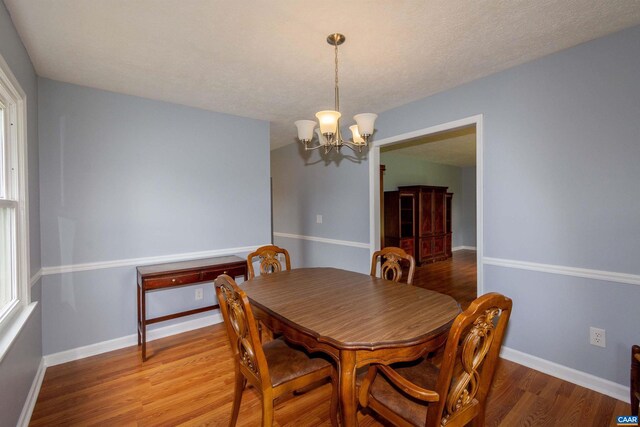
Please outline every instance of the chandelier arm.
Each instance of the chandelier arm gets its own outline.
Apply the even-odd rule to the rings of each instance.
[[[362,152],[362,148],[364,145],[359,144],[355,144],[349,141],[342,141],[342,145],[347,147],[351,149],[352,151],[356,152]]]
[[[324,146],[323,144],[319,144],[319,145],[311,147],[310,147],[307,145],[305,145],[305,151],[310,151],[322,148]]]

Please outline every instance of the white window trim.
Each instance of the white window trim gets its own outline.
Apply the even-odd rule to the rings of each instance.
[[[18,167],[14,191],[17,199],[16,226],[17,240],[16,245],[17,267],[16,271],[17,289],[17,302],[0,317],[0,342],[14,339],[11,332],[17,329],[15,323],[22,319],[21,323],[26,321],[24,314],[29,307],[30,301],[30,263],[29,240],[28,191],[27,110],[27,101],[25,93],[2,56],[0,54],[0,81],[4,85],[3,95],[8,99],[8,105],[4,106],[9,109],[13,125],[10,133],[7,137],[6,145],[13,147],[11,154]],[[0,354],[0,361],[4,355],[4,350]]]

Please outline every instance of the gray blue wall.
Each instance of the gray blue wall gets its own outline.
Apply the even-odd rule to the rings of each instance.
[[[334,161],[322,162],[317,151],[305,153],[300,144],[290,144],[271,152],[271,168],[273,191],[273,217],[274,243],[289,249],[293,265],[313,267],[320,266],[330,266],[341,267],[360,272],[369,272],[370,264],[368,247],[364,248],[341,245],[329,245],[323,242],[303,240],[299,238],[281,237],[278,233],[293,234],[297,236],[314,237],[368,245],[369,239],[369,211],[368,165],[366,161],[355,163],[347,159],[341,159],[340,164]],[[318,214],[323,216],[323,224],[318,224],[315,218]]]
[[[462,246],[475,246],[476,236],[475,220],[476,216],[475,203],[475,168],[462,168],[454,166],[433,163],[417,157],[390,152],[380,154],[380,163],[386,166],[384,177],[384,191],[395,191],[399,186],[414,185],[428,185],[448,187],[448,192],[453,193],[452,206],[452,244],[454,248]],[[466,170],[471,169],[473,174]],[[470,244],[465,242],[475,242]]]
[[[501,291],[515,300],[507,347],[625,385],[628,380],[628,350],[631,344],[640,342],[640,313],[635,309],[640,298],[640,286],[608,281],[537,272],[514,267],[520,261],[635,275],[639,275],[638,246],[640,239],[640,169],[637,165],[640,158],[640,83],[640,26],[578,46],[380,114],[376,136],[377,140],[480,114],[484,116],[483,194],[484,216],[484,256],[505,261],[512,266],[485,265],[484,291]],[[328,238],[340,239],[347,235],[361,242],[368,242],[368,166],[366,162],[306,166],[295,145],[272,151],[275,215],[284,215],[288,221],[275,225],[292,234],[319,233]],[[588,327],[605,327],[608,336],[606,349],[589,345]],[[335,213],[334,221],[325,221],[322,228],[310,224],[319,208]],[[367,250],[352,253],[353,265],[364,265],[368,260]],[[332,259],[330,248],[322,256],[327,263]]]
[[[40,78],[39,118],[42,238],[44,274],[42,294],[43,304],[43,350],[48,354],[134,334],[136,330],[135,267],[98,268],[59,274],[48,274],[51,268],[63,266],[172,255],[261,245],[270,241],[269,126],[267,122],[222,114],[72,85]],[[211,304],[213,294],[210,286],[205,286],[205,299],[196,303],[193,289],[152,294],[149,309],[150,316]]]
[[[38,150],[37,106],[37,78],[29,57],[15,29],[3,2],[0,2],[0,54],[8,64],[27,97],[27,133],[28,155],[30,264],[32,277],[40,270],[40,236]],[[42,356],[42,345],[41,308],[39,304],[34,310],[8,352],[0,362],[0,426],[14,426],[18,420],[26,398],[35,376]],[[39,301],[40,281],[33,286],[31,300]]]
[[[462,236],[462,246],[471,247],[477,247],[477,188],[476,167],[461,167],[461,193],[459,199],[461,203],[462,217],[461,226],[463,231]]]

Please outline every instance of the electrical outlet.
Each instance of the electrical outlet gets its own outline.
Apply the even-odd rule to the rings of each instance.
[[[601,347],[606,347],[606,339],[605,330],[600,328],[590,327],[590,344]]]
[[[322,224],[323,222],[323,220],[322,215],[318,215],[320,214],[316,215],[316,220],[318,224]]]
[[[198,300],[202,300],[203,298],[203,288],[196,288],[195,291],[195,299]]]

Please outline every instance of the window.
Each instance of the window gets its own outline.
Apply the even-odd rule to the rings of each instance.
[[[29,286],[26,193],[26,162],[25,123],[26,115],[25,96],[4,60],[0,56],[0,327],[29,302]]]

